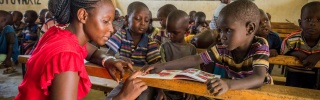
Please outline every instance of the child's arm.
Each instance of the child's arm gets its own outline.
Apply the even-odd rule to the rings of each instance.
[[[224,93],[229,90],[237,90],[244,89],[257,88],[262,86],[265,78],[266,68],[262,66],[255,66],[253,70],[253,74],[243,79],[235,80],[225,79],[221,79],[217,78],[213,79],[207,81],[207,89],[216,96]]]
[[[293,56],[299,59],[300,62],[303,62],[304,60],[305,59],[309,56],[301,51],[290,51],[292,52],[288,52],[287,55]]]
[[[270,49],[270,57],[273,57],[278,56],[278,51],[275,49]]]
[[[305,57],[307,58],[302,61],[303,65],[307,68],[314,68],[318,61],[319,63],[320,59],[320,53],[314,53],[316,54],[312,54],[307,57]]]

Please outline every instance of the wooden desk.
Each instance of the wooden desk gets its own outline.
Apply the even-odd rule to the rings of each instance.
[[[206,88],[205,84],[191,81],[181,80],[170,80],[150,79],[142,79],[148,86],[160,88],[170,90],[176,91],[193,94],[201,96],[211,97],[215,98],[226,99],[235,100],[242,99],[240,100],[247,99],[251,100],[262,99],[272,100],[277,99],[285,100],[300,99],[306,100],[319,99],[320,97],[320,91],[318,90],[305,89],[301,88],[283,86],[273,85],[265,85],[260,88],[256,89],[242,90],[231,90],[221,96],[215,97],[209,94]],[[111,78],[107,71],[103,68],[97,65],[90,63],[86,63],[86,69],[89,75],[99,77],[105,79],[111,79]],[[108,84],[99,86],[100,90],[103,90],[112,88],[115,86],[109,85]],[[19,62],[24,63],[28,60],[28,56],[19,56]],[[129,74],[130,76],[130,72],[126,73],[124,78],[125,80]],[[139,69],[139,67],[135,67],[135,69]]]

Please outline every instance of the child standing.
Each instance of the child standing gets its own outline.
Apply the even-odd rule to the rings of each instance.
[[[248,0],[238,0],[228,5],[221,11],[217,21],[218,32],[220,33],[221,40],[221,44],[214,45],[214,46],[199,55],[189,56],[180,59],[165,63],[152,65],[144,68],[145,72],[151,71],[151,73],[155,72],[157,73],[163,70],[169,70],[190,68],[191,67],[196,66],[202,63],[208,64],[211,62],[215,62],[217,66],[219,66],[225,69],[230,79],[219,79],[215,78],[207,81],[207,88],[210,93],[214,93],[214,95],[219,95],[226,92],[228,90],[233,90],[254,88],[261,87],[265,81],[267,83],[272,83],[272,80],[270,76],[267,72],[269,64],[268,60],[269,56],[269,49],[267,41],[263,38],[254,36],[258,29],[260,16],[258,7],[252,2]]]
[[[24,21],[26,24],[26,25],[23,29],[21,35],[24,40],[23,41],[23,48],[24,54],[29,54],[33,46],[38,39],[39,37],[40,29],[38,28],[38,24],[35,23],[36,19],[37,21],[38,16],[36,12],[32,10],[27,10],[24,15]]]
[[[299,24],[302,30],[303,31],[298,31],[291,34],[286,38],[284,40],[282,46],[281,53],[284,54],[294,56],[300,60],[304,66],[304,68],[294,67],[287,67],[286,85],[288,86],[292,86],[306,88],[315,88],[316,82],[316,76],[314,67],[316,63],[320,60],[320,26],[320,2],[314,1],[316,2],[311,2],[303,6],[301,10],[301,19],[299,19]]]
[[[8,24],[11,20],[12,22],[12,15],[8,12],[1,10],[0,11],[0,48],[0,59],[1,65],[0,63],[0,68],[6,68],[3,72],[3,74],[7,74],[15,72],[15,68],[13,64],[12,66],[12,61],[15,62],[16,62],[19,54],[18,47],[18,41],[14,30],[12,26]]]
[[[155,40],[160,46],[163,42],[164,43],[168,41],[170,41],[170,39],[166,30],[166,22],[167,16],[168,16],[170,12],[177,10],[177,9],[174,5],[170,4],[167,4],[165,5],[160,8],[159,9],[157,13],[157,17],[160,21],[161,26],[160,33],[156,35],[156,40]]]
[[[278,55],[279,54],[280,54],[281,45],[282,41],[278,34],[279,33],[276,33],[272,31],[271,32],[271,27],[270,20],[269,20],[267,15],[262,9],[258,9],[260,10],[260,26],[256,34],[256,35],[264,38],[268,41],[270,53],[270,57],[274,57]],[[269,66],[269,69],[268,71],[271,75],[272,70],[274,65],[273,64]]]
[[[160,48],[161,60],[162,63],[171,61],[187,56],[192,55],[196,55],[197,53],[196,49],[193,45],[186,43],[185,39],[184,41],[185,33],[186,33],[188,28],[188,24],[189,18],[186,12],[179,10],[175,10],[170,13],[167,18],[167,22],[166,24],[167,28],[166,29],[169,34],[170,39],[171,41],[163,43]],[[158,98],[161,98],[158,100],[162,100],[161,97],[164,98],[166,98],[170,100],[179,100],[186,99],[183,97],[183,93],[165,90],[163,92],[162,88],[158,93]]]

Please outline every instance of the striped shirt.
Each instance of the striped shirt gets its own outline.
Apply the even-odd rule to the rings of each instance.
[[[201,58],[204,62],[206,64],[208,64],[212,62],[215,62],[217,67],[220,67],[225,69],[229,77],[229,78],[236,79],[242,79],[249,76],[253,74],[253,68],[257,66],[261,66],[266,68],[266,70],[270,69],[269,68],[269,64],[268,60],[269,56],[269,50],[268,43],[264,38],[258,37],[254,37],[248,53],[245,58],[241,61],[243,62],[237,63],[235,62],[233,57],[231,51],[227,50],[225,46],[221,45],[218,44],[214,46],[209,48],[207,51],[200,54]],[[266,75],[265,82],[269,84],[273,83],[271,76],[269,75],[267,71],[265,75]]]
[[[316,45],[313,47],[308,46],[308,45],[302,35],[301,36],[302,31],[297,31],[292,33],[283,40],[281,50],[281,54],[286,54],[291,51],[300,51],[308,55],[311,55],[316,53],[320,53],[320,41],[318,41],[317,45]],[[307,69],[299,67],[288,67],[288,70],[297,72],[312,73],[312,74],[315,72],[311,70],[313,69]]]
[[[158,49],[158,44],[155,42],[151,41],[146,33],[142,35],[141,39],[136,48],[135,44],[134,46],[133,40],[128,29],[124,29],[120,31],[119,31],[112,36],[106,43],[107,48],[108,47],[115,53],[119,52],[121,57],[126,57],[131,59],[135,66],[144,66],[146,61],[149,65],[151,62],[158,61],[159,61],[161,57]]]

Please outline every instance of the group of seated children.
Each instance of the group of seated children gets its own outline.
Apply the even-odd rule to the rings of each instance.
[[[1,17],[3,18],[1,21],[2,24],[0,28],[1,34],[0,32],[1,38],[1,53],[0,68],[8,68],[2,73],[7,74],[9,74],[15,72],[16,72],[14,65],[15,64],[17,64],[17,58],[19,54],[27,54],[27,55],[31,54],[37,42],[43,33],[45,33],[48,29],[56,24],[51,13],[50,13],[48,9],[43,9],[39,11],[39,16],[38,15],[36,11],[32,10],[28,10],[23,14],[19,11],[13,11],[10,13],[6,11],[1,11]],[[39,17],[39,22],[38,24],[36,21],[38,18]]]
[[[282,54],[298,57],[305,67],[288,67],[287,85],[308,88],[315,88],[316,74],[313,68],[320,58],[320,50],[319,46],[320,30],[320,2],[312,2],[304,5],[301,11],[301,19],[299,19],[299,23],[302,30],[294,33],[286,38],[282,41],[278,34],[271,30],[270,18],[267,13],[257,7],[253,2],[245,0],[240,1],[228,2],[224,7],[220,9],[219,14],[215,19],[214,24],[215,29],[210,30],[205,20],[205,14],[202,12],[191,11],[189,16],[186,12],[177,9],[174,5],[170,4],[165,5],[160,8],[157,13],[157,17],[160,21],[161,27],[161,33],[155,35],[150,33],[151,31],[147,31],[150,24],[151,13],[146,5],[141,2],[134,2],[129,5],[128,9],[128,28],[117,32],[106,42],[106,46],[111,49],[107,52],[113,55],[119,51],[121,59],[132,62],[135,66],[143,66],[143,72],[158,73],[163,70],[181,70],[198,66],[203,63],[208,64],[213,63],[211,67],[223,69],[223,73],[226,79],[210,79],[207,83],[207,89],[215,95],[219,95],[229,90],[248,89],[261,87],[264,83],[269,84],[273,84],[273,80],[270,74],[274,65],[269,65],[268,58]],[[184,98],[186,94],[165,90],[149,88],[137,98],[141,99],[154,98],[161,99],[180,99]],[[186,33],[198,35],[193,36],[193,42],[190,40],[195,46],[188,43],[185,38]],[[111,98],[121,90],[121,84],[114,89],[108,97]],[[197,54],[196,47],[209,48],[204,52]],[[210,43],[202,41],[210,41]]]

